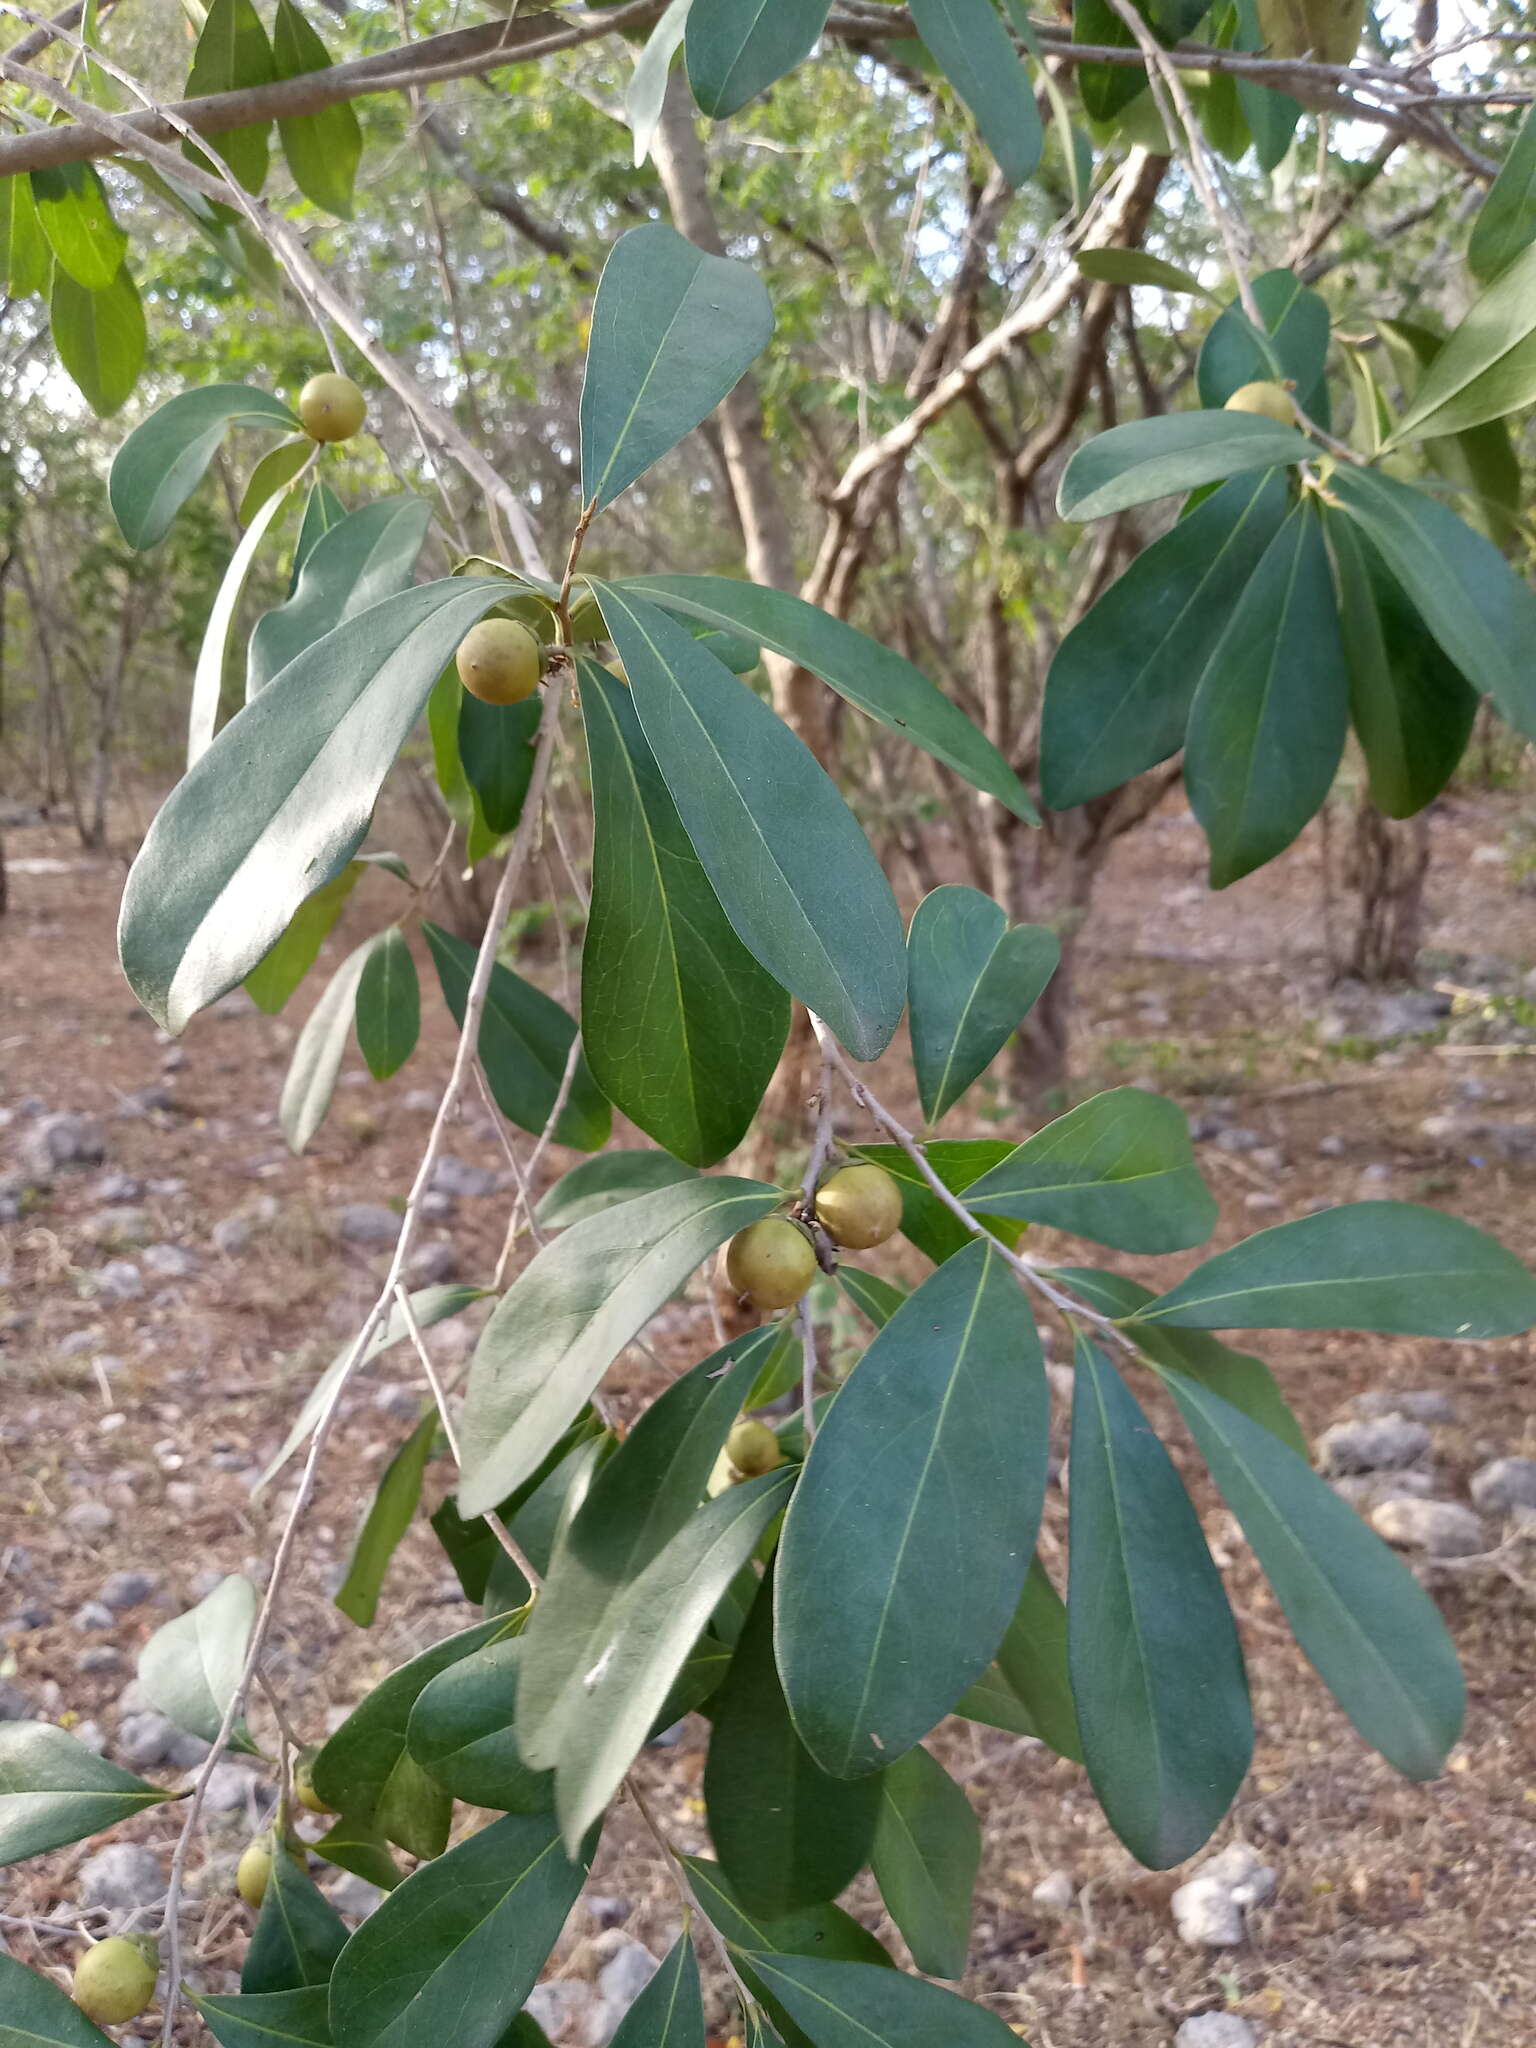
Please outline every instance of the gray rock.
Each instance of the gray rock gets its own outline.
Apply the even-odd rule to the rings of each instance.
[[[95,1289],[103,1299],[112,1302],[124,1302],[141,1298],[144,1292],[144,1283],[138,1266],[127,1260],[111,1260],[95,1274]]]
[[[582,1902],[588,1915],[601,1930],[621,1926],[630,1916],[633,1910],[632,1902],[624,1898],[610,1895],[588,1894]]]
[[[154,1850],[143,1844],[117,1842],[97,1852],[84,1863],[79,1874],[80,1896],[83,1905],[126,1911],[154,1905],[165,1896],[167,1885],[160,1857]]]
[[[1491,1515],[1507,1515],[1521,1508],[1536,1509],[1536,1459],[1516,1456],[1492,1460],[1471,1476],[1470,1489],[1474,1503],[1481,1512]]]
[[[392,1210],[377,1204],[354,1203],[343,1206],[338,1221],[339,1234],[344,1242],[371,1247],[391,1246],[398,1240],[402,1225],[402,1218]]]
[[[1337,1423],[1325,1431],[1318,1444],[1318,1468],[1330,1475],[1401,1469],[1424,1457],[1431,1445],[1430,1431],[1421,1423],[1397,1415]]]
[[[1484,1525],[1472,1510],[1460,1504],[1398,1495],[1381,1500],[1370,1513],[1371,1525],[1384,1540],[1398,1548],[1421,1551],[1429,1556],[1452,1557],[1476,1555],[1489,1547]]]
[[[429,1189],[423,1194],[420,1204],[420,1211],[424,1220],[431,1222],[448,1222],[455,1216],[457,1204],[454,1197],[441,1190]]]
[[[392,1383],[383,1383],[375,1390],[372,1405],[379,1411],[395,1419],[414,1422],[419,1418],[422,1404],[422,1394],[408,1386]]]
[[[31,1632],[49,1626],[53,1619],[52,1610],[38,1602],[25,1603],[7,1622],[0,1626],[0,1633],[11,1632]]]
[[[1064,1912],[1071,1907],[1075,1896],[1075,1887],[1069,1873],[1061,1868],[1050,1872],[1032,1888],[1031,1897],[1034,1903],[1048,1911],[1056,1913]]]
[[[1345,1139],[1337,1134],[1328,1134],[1319,1140],[1317,1147],[1318,1155],[1327,1158],[1336,1158],[1344,1156],[1347,1148]]]
[[[122,1651],[113,1644],[99,1644],[88,1647],[80,1653],[76,1660],[76,1669],[83,1675],[93,1675],[117,1671],[122,1668],[125,1660]]]
[[[21,1152],[22,1163],[25,1169],[45,1180],[59,1169],[99,1165],[105,1157],[106,1143],[101,1125],[93,1119],[68,1113],[57,1113],[40,1119],[27,1134]]]
[[[525,2009],[552,2039],[565,2038],[569,2028],[588,2015],[594,2003],[593,1987],[584,1981],[573,1979],[556,1979],[536,1985],[526,1999]]]
[[[431,1183],[432,1189],[456,1198],[477,1198],[491,1195],[497,1191],[498,1177],[495,1172],[446,1154],[435,1162]]]
[[[328,1898],[337,1911],[350,1918],[363,1919],[374,1911],[385,1895],[381,1889],[355,1873],[347,1873],[325,1887]]]
[[[74,1740],[98,1756],[103,1755],[107,1746],[107,1737],[105,1732],[95,1720],[84,1720],[74,1725],[69,1731]]]
[[[152,1223],[147,1211],[135,1206],[114,1205],[102,1209],[92,1218],[88,1227],[92,1242],[107,1249],[138,1247],[147,1242],[152,1232]]]
[[[115,1745],[120,1758],[133,1769],[142,1770],[162,1765],[178,1769],[192,1769],[207,1756],[210,1745],[178,1728],[168,1718],[153,1710],[125,1715],[119,1726]]]
[[[210,1772],[204,1796],[205,1809],[217,1813],[238,1813],[246,1810],[255,1779],[250,1768],[232,1761],[223,1761]]]
[[[643,1944],[618,1929],[613,1929],[595,1937],[592,1945],[596,1953],[608,1953],[597,1974],[597,1989],[604,2002],[625,2012],[647,1986],[658,1968],[657,1961]]]
[[[239,1257],[249,1248],[254,1234],[254,1227],[250,1219],[240,1215],[232,1215],[222,1219],[214,1225],[210,1236],[215,1249],[225,1257]]]
[[[62,1518],[65,1526],[79,1534],[87,1536],[100,1536],[111,1530],[116,1522],[115,1511],[105,1503],[93,1500],[84,1500],[73,1504],[66,1510]]]
[[[192,1277],[198,1271],[198,1262],[195,1255],[184,1247],[163,1243],[149,1245],[143,1252],[143,1261],[152,1273],[161,1279],[180,1280]]]
[[[114,1618],[112,1610],[100,1601],[88,1601],[78,1608],[72,1618],[72,1627],[83,1633],[104,1629],[113,1626]]]
[[[1450,1425],[1456,1422],[1456,1411],[1449,1397],[1437,1389],[1399,1391],[1387,1389],[1370,1391],[1357,1396],[1352,1405],[1357,1415],[1365,1417],[1401,1416],[1429,1425]]]
[[[1262,1863],[1249,1844],[1238,1840],[1199,1866],[1193,1877],[1173,1893],[1170,1905],[1179,1935],[1189,1946],[1211,1948],[1240,1946],[1246,1935],[1246,1910],[1269,1899],[1275,1888],[1275,1871]]]
[[[143,1183],[133,1175],[120,1172],[103,1174],[93,1185],[90,1191],[91,1199],[102,1205],[127,1204],[137,1202],[143,1194]]]
[[[120,1098],[117,1113],[120,1118],[128,1120],[171,1111],[176,1107],[172,1090],[163,1084],[151,1084],[129,1092]]]
[[[26,1695],[8,1682],[0,1680],[0,1722],[24,1721],[33,1718],[33,1705]]]
[[[129,1610],[151,1599],[159,1589],[160,1581],[156,1576],[141,1571],[123,1570],[113,1574],[101,1588],[99,1598],[110,1609],[120,1612]]]
[[[1214,1134],[1213,1143],[1218,1150],[1231,1154],[1252,1152],[1264,1144],[1264,1135],[1256,1129],[1235,1125],[1226,1125]]]
[[[444,1284],[455,1279],[459,1271],[459,1257],[453,1245],[445,1241],[436,1241],[421,1246],[411,1253],[406,1263],[406,1279],[412,1287]]]
[[[1258,2037],[1250,2022],[1238,2015],[1225,2012],[1212,2012],[1190,2017],[1181,2024],[1175,2036],[1175,2048],[1256,2048]]]
[[[1432,1469],[1410,1468],[1399,1472],[1383,1472],[1339,1476],[1329,1481],[1332,1490],[1362,1514],[1366,1514],[1379,1503],[1388,1498],[1410,1496],[1426,1500],[1434,1495],[1437,1481]]]

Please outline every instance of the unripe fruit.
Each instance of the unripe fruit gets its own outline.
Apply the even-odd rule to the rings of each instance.
[[[248,1845],[240,1858],[236,1874],[237,1891],[244,1902],[254,1909],[259,1909],[267,1891],[273,1865],[274,1843],[271,1832],[255,1837]]]
[[[336,443],[352,438],[362,427],[366,414],[366,403],[363,392],[351,378],[328,371],[311,378],[301,390],[297,409],[302,426],[312,439],[324,443]]]
[[[767,1217],[751,1224],[732,1239],[727,1254],[727,1273],[731,1286],[761,1312],[791,1306],[804,1292],[818,1271],[816,1255],[809,1237],[786,1217]]]
[[[464,687],[472,694],[488,704],[507,706],[523,701],[537,688],[540,677],[540,650],[537,638],[525,625],[513,620],[485,618],[471,628],[458,648],[455,664]]]
[[[1255,381],[1242,386],[1225,401],[1224,410],[1263,416],[1283,425],[1292,426],[1296,425],[1296,407],[1290,395],[1281,385],[1267,381]]]
[[[818,1188],[815,1201],[817,1218],[838,1246],[856,1250],[870,1249],[886,1241],[899,1229],[902,1215],[902,1198],[899,1184],[883,1168],[867,1162],[840,1168]]]
[[[159,1960],[158,1944],[148,1936],[112,1936],[95,1945],[80,1958],[75,1970],[72,1989],[75,2003],[89,2019],[105,2025],[119,2025],[140,2016],[152,2002],[158,1976]]]
[[[588,592],[578,599],[570,611],[571,639],[576,642],[589,642],[602,641],[608,638],[606,625],[596,599]]]
[[[754,1420],[741,1420],[733,1427],[726,1442],[726,1454],[732,1467],[744,1477],[754,1477],[773,1471],[784,1463],[784,1455],[776,1434],[767,1424]]]
[[[294,1767],[293,1781],[295,1795],[300,1805],[309,1812],[324,1815],[335,1811],[318,1796],[313,1783],[312,1767],[315,1750],[311,1749],[300,1756]]]
[[[1276,58],[1311,57],[1319,62],[1347,66],[1358,50],[1365,22],[1366,0],[1258,0],[1257,20],[1265,55]]]

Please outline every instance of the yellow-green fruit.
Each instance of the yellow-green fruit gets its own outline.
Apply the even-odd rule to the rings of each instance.
[[[726,1442],[726,1453],[730,1463],[743,1477],[754,1477],[773,1471],[784,1463],[784,1455],[776,1434],[766,1424],[753,1420],[741,1420],[732,1429]]]
[[[474,625],[459,646],[456,657],[457,670],[464,687],[483,702],[504,706],[522,702],[534,692],[540,680],[540,650],[537,638],[525,625],[511,620],[487,618]]]
[[[312,439],[324,443],[336,443],[352,438],[362,427],[366,414],[366,403],[363,392],[351,378],[329,371],[311,378],[301,390],[297,409],[302,426]]]
[[[1224,410],[1263,416],[1284,425],[1296,425],[1296,410],[1293,400],[1283,387],[1273,382],[1257,381],[1243,385],[1226,400]]]
[[[239,1894],[246,1904],[254,1909],[260,1907],[265,1896],[271,1876],[274,1850],[273,1836],[269,1832],[254,1838],[242,1854],[236,1871],[236,1886]]]
[[[750,1225],[731,1240],[727,1256],[727,1273],[731,1286],[757,1309],[764,1311],[787,1307],[799,1299],[818,1271],[816,1253],[806,1233],[785,1217],[767,1217]]]
[[[111,1936],[89,1949],[76,1966],[72,1987],[75,2003],[86,2016],[102,2025],[118,2025],[140,2016],[152,2002],[158,1975],[158,1945],[152,1938]]]
[[[1257,15],[1261,41],[1265,55],[1278,58],[1311,57],[1321,63],[1348,65],[1358,50],[1366,14],[1366,0],[1258,0]]]
[[[898,1183],[883,1168],[866,1162],[839,1169],[818,1188],[816,1195],[816,1216],[838,1247],[856,1250],[870,1249],[886,1241],[900,1228],[903,1201]]]
[[[300,1757],[294,1768],[294,1791],[300,1805],[310,1812],[317,1814],[328,1814],[335,1811],[323,1801],[315,1790],[312,1774],[312,1764],[315,1751],[311,1750]]]
[[[571,639],[576,642],[604,641],[608,636],[605,622],[598,604],[589,592],[577,600],[570,612]]]

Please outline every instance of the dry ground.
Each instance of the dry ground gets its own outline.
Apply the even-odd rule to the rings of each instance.
[[[356,1326],[378,1281],[379,1259],[336,1243],[340,1204],[395,1199],[408,1180],[428,1119],[406,1099],[445,1071],[449,1038],[437,1027],[390,1091],[346,1072],[331,1117],[306,1158],[289,1158],[271,1115],[295,1022],[216,1013],[197,1020],[174,1070],[115,970],[112,931],[122,865],[82,860],[61,832],[11,832],[12,913],[0,923],[0,1109],[18,1113],[29,1097],[105,1120],[109,1170],[143,1179],[154,1238],[192,1250],[198,1271],[117,1306],[95,1296],[94,1172],[60,1177],[53,1197],[0,1235],[0,1672],[49,1716],[96,1719],[110,1737],[137,1643],[212,1569],[260,1569],[284,1502],[249,1493],[312,1374]],[[1178,1876],[1142,1873],[1107,1833],[1078,1769],[993,1731],[956,1725],[941,1738],[948,1763],[966,1773],[988,1837],[968,1990],[983,1996],[1042,2048],[1152,2048],[1188,2013],[1229,2005],[1255,2020],[1265,2042],[1371,2048],[1501,2048],[1531,2041],[1536,1990],[1536,1646],[1530,1598],[1498,1576],[1449,1580],[1437,1590],[1468,1667],[1472,1704],[1464,1741],[1440,1783],[1404,1785],[1362,1748],[1300,1660],[1220,1507],[1201,1497],[1244,1627],[1262,1736],[1255,1766],[1230,1822],[1277,1866],[1280,1888],[1243,1949],[1210,1957],[1177,1943],[1165,1904]],[[1199,836],[1176,810],[1131,842],[1103,887],[1083,976],[1077,1068],[1084,1088],[1136,1080],[1262,1134],[1260,1154],[1201,1149],[1224,1210],[1223,1242],[1323,1199],[1388,1194],[1445,1203],[1536,1260],[1535,1170],[1422,1134],[1424,1118],[1467,1106],[1504,1122],[1536,1117],[1536,1065],[1528,1058],[1449,1057],[1428,1039],[1373,1058],[1367,1046],[1320,1044],[1322,915],[1316,840],[1218,900],[1202,889]],[[352,1529],[382,1461],[400,1437],[409,1363],[395,1352],[351,1398],[284,1611],[273,1672],[306,1735],[392,1664],[463,1621],[432,1539],[418,1529],[398,1557],[387,1619],[361,1633],[329,1604]],[[1485,1456],[1536,1447],[1532,1348],[1284,1336],[1263,1347],[1309,1430],[1320,1430],[1362,1389],[1437,1387],[1454,1399],[1457,1425],[1437,1431],[1436,1462],[1453,1492]],[[1536,964],[1536,905],[1497,850],[1520,819],[1515,798],[1457,801],[1437,816],[1432,939],[1471,981],[1484,955],[1520,972]],[[659,1950],[677,1916],[654,1855],[629,1815],[617,1817],[593,1883],[628,1904],[631,1928]],[[0,1933],[18,1956],[48,1966],[70,1945],[13,1923],[65,1909],[85,1846],[13,1872]],[[684,1847],[704,1846],[693,1735],[644,1761],[662,1816]],[[160,1573],[166,1601],[82,1633],[72,1617],[114,1567]],[[465,1278],[488,1274],[499,1244],[499,1202],[466,1200],[433,1234],[451,1241]],[[240,1912],[216,1886],[200,1911],[207,1981],[236,1954]],[[681,1306],[658,1337],[669,1366],[700,1356],[710,1343],[704,1310]],[[475,1112],[452,1137],[455,1156],[495,1168],[501,1159],[488,1119]],[[213,1249],[213,1224],[276,1203],[240,1258]],[[1032,1886],[1056,1867],[1073,1875],[1080,1904],[1058,1918],[1031,1903]],[[559,1967],[589,1975],[593,1922],[577,1909]],[[82,1538],[63,1517],[84,1498],[115,1510],[109,1535]],[[110,1642],[126,1653],[121,1670],[78,1674],[81,1651]],[[329,957],[368,928],[370,877]],[[165,1081],[171,1107],[125,1115],[128,1097]],[[46,1625],[7,1633],[6,1618],[31,1601],[50,1613]],[[217,1870],[239,1844],[239,1819],[208,1840]],[[151,1814],[124,1832],[167,1841],[175,1820]],[[644,1361],[622,1391],[636,1405],[658,1382]],[[860,1893],[851,1903],[878,1925],[878,1900]],[[994,1128],[995,1105],[980,1097],[976,1128]],[[1148,1280],[1180,1262],[1130,1262]]]

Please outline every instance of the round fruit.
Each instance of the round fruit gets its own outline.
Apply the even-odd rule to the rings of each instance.
[[[1283,425],[1294,426],[1296,422],[1296,408],[1290,395],[1281,385],[1267,381],[1255,381],[1242,386],[1225,401],[1224,409],[1266,417]]]
[[[809,1236],[786,1217],[767,1217],[748,1226],[732,1239],[727,1253],[727,1274],[732,1287],[761,1312],[786,1307],[798,1300],[815,1276],[819,1266]]]
[[[902,1198],[899,1184],[883,1168],[867,1162],[840,1168],[819,1187],[816,1194],[816,1215],[837,1246],[857,1250],[869,1249],[886,1241],[899,1229],[902,1215]]]
[[[775,1432],[764,1423],[754,1420],[741,1420],[731,1429],[725,1448],[731,1466],[744,1477],[754,1477],[773,1471],[784,1463],[783,1452]]]
[[[317,1751],[312,1749],[301,1755],[295,1764],[293,1778],[295,1795],[300,1805],[314,1814],[331,1814],[334,1810],[321,1799],[314,1787],[312,1773],[313,1758]]]
[[[105,2025],[119,2025],[140,2016],[152,2002],[159,1970],[158,1944],[149,1936],[112,1936],[100,1942],[83,1954],[76,1967],[72,1986],[75,2003],[89,2019]]]
[[[526,700],[537,687],[540,679],[540,652],[538,640],[528,627],[514,620],[485,618],[471,628],[457,650],[456,667],[464,688],[487,704],[506,706]]]
[[[236,1888],[246,1904],[255,1909],[261,1906],[269,1884],[273,1864],[274,1842],[271,1833],[267,1832],[254,1838],[248,1845],[240,1858],[236,1874]]]
[[[362,391],[352,379],[334,371],[312,377],[301,390],[297,408],[301,424],[310,438],[323,443],[336,443],[352,438],[362,427],[366,414],[366,402]]]

